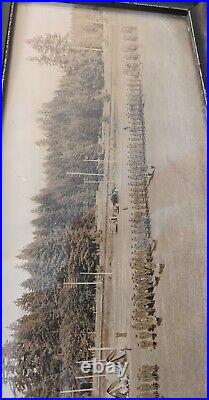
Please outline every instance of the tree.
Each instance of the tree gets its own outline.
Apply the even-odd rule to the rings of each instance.
[[[15,302],[23,312],[23,316],[11,326],[12,335],[11,340],[4,345],[3,359],[4,365],[4,381],[9,383],[14,393],[21,393],[26,397],[60,397],[60,389],[71,386],[76,386],[75,375],[79,373],[76,361],[91,356],[88,349],[94,344],[95,312],[95,286],[85,286],[74,288],[64,284],[68,282],[84,279],[79,272],[96,272],[99,263],[98,252],[99,244],[97,238],[95,215],[96,184],[89,191],[84,184],[83,177],[69,175],[70,170],[95,173],[99,170],[97,164],[84,162],[86,158],[98,158],[102,148],[98,143],[101,130],[103,107],[102,97],[103,79],[103,62],[100,52],[85,51],[73,49],[68,35],[48,34],[44,36],[38,36],[28,41],[37,54],[33,59],[43,64],[60,67],[64,73],[52,100],[41,107],[38,123],[44,131],[44,137],[39,144],[45,146],[47,155],[44,163],[46,186],[33,199],[35,205],[33,222],[34,234],[33,241],[20,252],[21,267],[28,273],[28,277],[22,284],[26,292]],[[101,27],[91,26],[87,28],[90,34],[101,31]]]

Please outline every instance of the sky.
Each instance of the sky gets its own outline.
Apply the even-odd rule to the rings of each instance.
[[[19,3],[17,7],[17,13],[9,74],[6,102],[4,111],[3,132],[3,342],[9,338],[10,332],[7,327],[18,318],[21,314],[14,302],[22,294],[21,282],[27,277],[22,270],[15,268],[21,262],[16,258],[21,249],[31,242],[33,235],[31,221],[34,216],[32,212],[34,205],[31,199],[45,185],[44,180],[43,164],[45,153],[45,149],[34,144],[42,137],[43,133],[37,123],[38,113],[41,105],[51,99],[61,76],[61,72],[57,67],[43,66],[27,59],[35,54],[26,41],[34,36],[49,33],[58,33],[65,34],[70,30],[71,6],[63,4],[43,3]],[[3,397],[12,397],[9,389],[5,387]]]

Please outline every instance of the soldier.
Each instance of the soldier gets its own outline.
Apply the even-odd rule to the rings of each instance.
[[[133,312],[133,319],[138,320],[140,320],[146,316],[146,311],[142,310],[136,310],[136,308]]]
[[[156,317],[156,320],[157,326],[160,326],[162,322],[162,318],[158,317]]]
[[[153,331],[155,329],[155,325],[150,325],[150,323],[145,321],[143,322],[136,322],[133,324],[132,325],[133,328],[139,330],[146,330]]]
[[[147,266],[143,265],[143,266],[138,265],[138,266],[133,267],[135,280],[136,279],[141,275],[144,274],[144,276],[148,276],[152,277],[154,273],[155,272],[151,269],[145,267]]]
[[[155,375],[156,375],[158,370],[159,370],[159,366],[155,364],[156,365],[150,365],[146,364],[142,366],[140,370],[142,372],[149,372]]]
[[[159,384],[156,382],[154,382],[150,384],[152,390],[153,390],[157,391],[159,388]]]
[[[145,310],[153,309],[155,302],[156,301],[150,301],[146,300],[144,301],[143,299],[139,301],[135,301],[134,305],[137,307],[147,309]]]
[[[165,267],[165,264],[160,263],[158,266],[159,270],[159,274],[161,275]]]
[[[150,305],[145,304],[141,304],[135,308],[139,309],[137,308],[141,309],[139,310],[143,312],[143,315],[145,315],[147,314],[145,313],[150,314],[152,311],[154,315],[155,311],[155,310],[154,308],[149,306]]]
[[[141,305],[146,304],[144,305],[151,307],[149,308],[153,308],[155,303],[155,300],[151,300],[144,296],[145,295],[140,293],[140,298],[138,299],[133,299],[134,305],[137,307],[141,307]]]
[[[146,291],[146,289],[154,288],[153,282],[149,282],[151,283],[144,281],[139,281],[135,279],[135,288],[140,290],[142,291]]]
[[[153,374],[151,369],[148,369],[144,370],[142,368],[139,374],[140,379],[145,382],[151,382],[155,379],[157,378],[156,374]]]
[[[137,297],[135,298],[139,298],[147,300],[153,301],[154,297],[154,293],[150,293],[152,294],[145,292],[139,292],[141,293],[137,293],[133,295]]]
[[[139,278],[139,282],[145,283],[144,282],[151,284],[153,284],[153,280],[151,276],[143,276],[145,277],[141,277]]]
[[[153,342],[152,342],[149,340],[141,340],[139,344],[137,345],[142,349],[152,349],[153,347]],[[147,378],[146,379],[146,380],[142,378],[139,375],[139,379],[141,379],[146,382],[151,382],[153,381],[153,377]]]
[[[138,396],[141,398],[158,398],[159,396],[157,392],[144,392],[140,395]]]
[[[136,308],[145,309],[145,310],[148,309],[148,302],[146,300],[140,299],[142,300],[134,300],[134,305]]]
[[[155,286],[159,286],[158,285],[160,281],[160,277],[155,277]]]
[[[145,383],[141,384],[138,388],[137,386],[137,390],[139,390],[145,392],[151,390],[151,384],[147,383]]]
[[[152,333],[147,331],[142,331],[138,333],[137,337],[140,339],[144,339],[144,340],[152,338]]]
[[[154,268],[152,263],[147,261],[145,258],[141,257],[137,257],[131,264],[132,267],[135,271],[138,276],[140,272],[146,271],[147,275],[154,275],[148,272],[153,272]]]

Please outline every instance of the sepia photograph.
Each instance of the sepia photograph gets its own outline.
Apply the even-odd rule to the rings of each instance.
[[[206,3],[118,3],[12,2],[10,6],[5,39],[3,67],[2,162],[3,199],[2,314],[2,398],[206,398],[206,112],[205,31]]]

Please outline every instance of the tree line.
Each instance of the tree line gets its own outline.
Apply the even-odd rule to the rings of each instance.
[[[37,144],[46,147],[46,155],[44,165],[46,186],[34,198],[33,241],[23,249],[18,256],[21,261],[20,268],[27,272],[28,277],[22,284],[25,293],[15,302],[24,314],[11,327],[11,339],[5,343],[3,350],[4,382],[10,385],[15,395],[21,393],[23,397],[60,397],[60,391],[77,385],[75,377],[78,372],[77,360],[90,358],[89,349],[94,343],[95,313],[95,290],[93,286],[68,286],[67,282],[85,279],[79,272],[96,272],[99,261],[98,255],[99,243],[96,230],[95,207],[97,183],[90,184],[83,176],[71,175],[72,172],[98,173],[97,164],[83,161],[87,159],[95,159],[102,157],[101,148],[98,142],[101,132],[101,125],[103,110],[103,101],[102,90],[104,85],[102,52],[81,50],[72,47],[73,41],[69,35],[49,34],[44,36],[37,36],[28,41],[36,53],[32,60],[40,63],[60,68],[62,72],[61,80],[52,100],[42,106],[38,120],[39,125],[43,132],[43,139]],[[91,22],[84,30],[97,35],[97,26]],[[98,25],[99,34],[101,38],[101,26]]]

